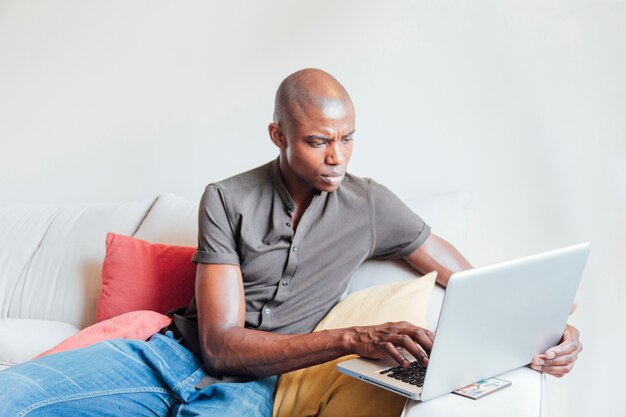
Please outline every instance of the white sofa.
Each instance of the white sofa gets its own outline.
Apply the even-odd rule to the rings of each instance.
[[[25,361],[95,322],[95,309],[101,286],[101,267],[105,252],[105,236],[108,231],[135,237],[152,242],[191,246],[195,246],[197,230],[197,203],[167,193],[154,199],[118,204],[46,205],[11,203],[0,203],[0,369]],[[410,205],[432,225],[434,230],[460,247],[464,248],[468,200],[467,194],[461,192],[432,196]],[[371,261],[357,271],[351,284],[350,291],[375,284],[414,277],[414,273],[399,263]]]
[[[153,199],[120,204],[43,205],[0,202],[0,370],[25,361],[57,344],[63,340],[95,322],[96,305],[101,287],[101,267],[105,254],[105,238],[108,231],[154,242],[195,247],[197,231],[197,204],[168,193]],[[431,225],[433,232],[445,238],[462,251],[465,247],[469,198],[465,192],[455,192],[416,199],[407,203]],[[383,283],[414,278],[416,274],[402,262],[368,261],[355,272],[347,292]],[[429,328],[435,328],[444,290],[436,287],[429,308]]]

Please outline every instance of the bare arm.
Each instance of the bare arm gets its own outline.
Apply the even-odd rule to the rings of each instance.
[[[324,362],[352,353],[371,358],[378,358],[389,355],[402,365],[409,366],[397,350],[398,345],[403,347],[417,358],[421,358],[427,364],[426,354],[432,346],[432,334],[427,330],[405,323],[388,323],[377,326],[363,326],[318,332],[302,335],[284,335],[245,328],[245,303],[242,277],[239,267],[232,265],[214,265],[198,264],[196,279],[196,299],[198,310],[200,341],[205,367],[210,373],[217,374],[262,376],[286,372]]]
[[[433,271],[438,271],[437,282],[446,288],[450,276],[455,272],[470,269],[473,267],[455,247],[443,239],[433,234],[431,234],[425,242],[416,250],[403,259],[419,272],[424,274]]]

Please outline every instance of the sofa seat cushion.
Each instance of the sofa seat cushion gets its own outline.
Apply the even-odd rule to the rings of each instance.
[[[31,359],[40,353],[51,348],[67,338],[77,333],[79,328],[71,324],[57,321],[33,319],[26,319],[4,318],[0,320],[0,365],[5,367],[24,362]]]

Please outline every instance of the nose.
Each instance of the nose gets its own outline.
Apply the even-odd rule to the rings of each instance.
[[[345,160],[342,146],[340,141],[333,141],[328,145],[325,161],[327,165],[338,165],[342,164]]]

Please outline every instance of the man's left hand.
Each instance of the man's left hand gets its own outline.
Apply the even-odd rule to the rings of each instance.
[[[533,359],[531,364],[531,368],[560,378],[571,371],[583,347],[579,340],[579,331],[573,326],[567,325],[559,345],[549,349],[543,354],[536,355]]]

